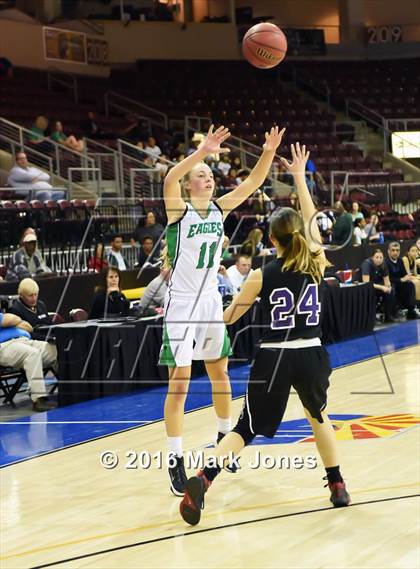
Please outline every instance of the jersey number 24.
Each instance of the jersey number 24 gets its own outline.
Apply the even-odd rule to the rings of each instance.
[[[319,318],[321,307],[318,297],[318,286],[315,284],[308,284],[299,300],[295,309],[294,295],[289,288],[285,287],[274,289],[270,295],[270,303],[274,305],[271,311],[271,328],[276,330],[294,328],[295,324],[295,314],[301,315],[307,313],[306,326],[315,326],[319,324]]]

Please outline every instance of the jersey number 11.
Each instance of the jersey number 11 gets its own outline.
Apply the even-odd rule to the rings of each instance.
[[[207,243],[203,242],[200,249],[199,259],[196,268],[199,269],[205,268],[205,261],[207,250]],[[206,268],[212,268],[214,265],[214,258],[216,251],[218,243],[216,240],[215,242],[211,243],[209,247],[209,254],[208,263]]]

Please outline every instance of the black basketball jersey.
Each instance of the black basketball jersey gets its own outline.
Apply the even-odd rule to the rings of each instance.
[[[282,269],[283,259],[277,258],[266,265],[262,270],[262,287],[260,295],[260,303],[263,328],[261,342],[279,342],[303,338],[307,339],[321,337],[321,322],[323,287],[314,282],[311,276],[300,273]]]

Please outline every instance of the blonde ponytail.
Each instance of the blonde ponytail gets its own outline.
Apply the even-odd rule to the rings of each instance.
[[[321,264],[318,258],[321,254],[321,250],[315,252],[311,251],[305,238],[299,230],[293,230],[289,244],[286,247],[283,254],[283,267],[284,269],[311,275],[314,281],[318,284],[321,282],[323,274],[321,268]]]

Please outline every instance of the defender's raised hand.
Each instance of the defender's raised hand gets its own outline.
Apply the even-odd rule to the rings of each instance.
[[[282,157],[281,160],[287,170],[293,174],[301,173],[305,173],[306,163],[309,157],[310,153],[309,151],[306,151],[306,146],[304,145],[301,147],[298,141],[295,146],[293,143],[291,146],[291,151],[293,160],[290,162],[286,159]]]
[[[265,134],[265,142],[263,145],[263,149],[266,151],[275,151],[281,143],[282,138],[285,131],[285,127],[279,131],[279,126],[274,126],[276,127],[272,127],[269,133],[267,131]]]
[[[205,139],[201,143],[198,148],[201,150],[205,150],[207,154],[217,154],[226,153],[231,150],[227,148],[221,148],[221,144],[226,141],[230,134],[229,130],[223,126],[221,126],[214,132],[214,125],[211,125]]]

